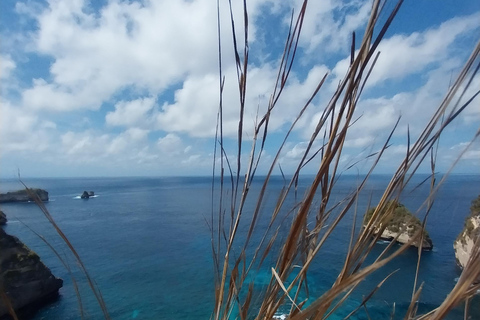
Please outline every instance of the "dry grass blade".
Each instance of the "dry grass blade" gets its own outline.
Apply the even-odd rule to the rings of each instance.
[[[77,281],[73,274],[69,264],[68,264],[67,260],[63,258],[60,254],[49,241],[46,240],[45,237],[40,234],[34,230],[29,226],[26,224],[21,220],[17,218],[18,222],[19,221],[27,228],[45,243],[54,253],[67,271],[73,284],[79,307],[79,308],[81,319],[85,319],[85,314],[84,310],[81,296]]]
[[[278,274],[273,267],[272,269],[272,273],[274,276],[279,286],[280,286],[284,293],[288,298],[293,305],[297,310],[300,310],[298,306],[297,306],[295,302],[290,296],[286,288],[282,282],[282,281],[278,275]]]
[[[46,207],[37,194],[33,192],[20,180],[20,181],[29,195],[30,198],[33,199],[42,212],[61,238],[65,243],[74,256],[82,271],[86,278],[91,290],[95,297],[102,311],[103,315],[105,319],[110,319],[110,317],[105,303],[97,286],[89,274],[79,255],[67,237],[56,223]]]
[[[419,297],[421,293],[423,288],[423,283],[413,295],[410,303],[405,315],[404,319],[408,320],[409,319],[413,319],[414,317],[417,313],[418,303]]]
[[[3,286],[3,282],[0,287],[0,299],[7,308],[9,313],[13,320],[18,320],[18,318],[16,314],[12,304],[9,298],[5,292]]]
[[[230,17],[240,99],[235,173],[230,172],[231,181],[230,226],[228,232],[220,229],[224,220],[223,186],[220,190],[217,243],[213,250],[217,270],[216,297],[213,315],[214,319],[227,319],[238,309],[239,318],[271,319],[285,304],[291,304],[288,316],[292,319],[322,319],[331,315],[346,300],[361,281],[402,253],[415,241],[423,242],[423,231],[416,232],[406,244],[394,250],[394,240],[377,256],[373,263],[365,266],[365,262],[395,211],[391,200],[398,200],[425,158],[430,155],[431,179],[430,194],[418,210],[426,209],[426,215],[421,225],[425,226],[437,190],[444,180],[436,184],[435,165],[440,134],[471,103],[478,93],[464,99],[466,92],[479,68],[475,63],[480,50],[477,46],[457,79],[417,139],[412,143],[409,128],[407,134],[407,152],[385,190],[370,220],[364,222],[365,226],[357,235],[356,229],[358,197],[387,148],[399,122],[400,117],[380,150],[370,152],[366,158],[372,161],[371,167],[354,192],[342,200],[332,203],[331,197],[337,181],[342,174],[339,167],[348,131],[359,117],[354,116],[362,93],[379,57],[378,47],[403,3],[401,0],[396,2],[384,22],[380,24],[380,15],[385,9],[385,1],[373,1],[370,16],[359,49],[355,50],[357,39],[352,33],[349,68],[324,109],[290,180],[278,194],[277,200],[264,230],[258,232],[257,227],[268,192],[269,182],[291,133],[326,81],[326,75],[319,83],[292,123],[276,152],[255,200],[250,219],[242,230],[248,230],[243,238],[236,241],[250,189],[266,144],[269,122],[286,84],[293,65],[308,1],[304,1],[295,20],[292,12],[289,31],[280,63],[274,88],[265,113],[255,125],[249,157],[246,163],[243,184],[240,188],[242,144],[248,62],[248,17],[245,0],[243,4],[243,24],[245,41],[242,55],[237,42],[232,6],[230,1]],[[304,309],[304,300],[299,303],[301,291],[308,294],[307,272],[324,245],[353,207],[355,211],[348,248],[344,263],[333,286]],[[242,289],[255,265],[258,271],[270,255],[276,260],[269,283],[263,291],[256,293],[250,281],[248,291],[242,295]],[[301,169],[318,160],[318,168],[303,197],[297,200],[297,191]],[[407,317],[414,317],[417,312],[416,303],[422,289],[417,286],[421,254],[419,250],[412,295]],[[224,169],[223,158],[229,164],[223,145],[221,127],[219,123],[221,152],[222,158],[220,176],[223,182]],[[295,192],[295,203],[292,210],[285,208],[290,192]],[[252,312],[251,302],[252,296],[258,297],[261,306]],[[363,307],[369,317],[365,302],[377,291],[378,286],[366,298],[357,310]],[[241,249],[241,254],[234,260],[234,244]],[[219,238],[223,231],[225,242],[222,248]],[[449,113],[452,102],[459,95],[458,100]],[[221,96],[224,88],[220,80]],[[316,145],[324,136],[321,146]],[[258,245],[251,250],[252,243]],[[313,207],[318,200],[318,208]]]

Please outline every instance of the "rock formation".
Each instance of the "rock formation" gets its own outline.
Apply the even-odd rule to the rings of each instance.
[[[24,190],[21,190],[10,192],[0,194],[0,203],[13,202],[23,202],[34,201],[34,200],[27,191],[28,190],[22,189]],[[37,195],[41,200],[42,201],[47,201],[49,200],[48,193],[47,191],[40,189],[30,189],[30,191]]]
[[[396,206],[392,215],[380,237],[382,240],[392,241],[397,237],[396,241],[403,244],[409,242],[422,227],[421,221],[416,217],[402,204],[396,201],[386,203],[386,208],[392,206]],[[423,250],[431,250],[433,247],[433,243],[426,230],[424,230],[423,241],[421,245]],[[372,215],[375,209],[376,208],[370,208],[364,218],[364,225],[366,226]],[[412,242],[411,246],[420,247],[420,237]],[[377,225],[373,227],[378,230],[383,226]]]
[[[17,311],[22,308],[27,309],[32,305],[38,305],[58,295],[58,290],[63,286],[63,280],[59,279],[52,275],[51,271],[41,262],[39,256],[24,245],[18,238],[9,235],[0,228],[0,282],[1,288],[10,301],[13,308]],[[0,318],[9,313],[4,301],[0,298]]]
[[[469,216],[466,218],[463,230],[458,236],[454,243],[455,256],[458,264],[461,268],[464,268],[470,258],[471,252],[476,240],[480,237],[480,194],[472,203]]]
[[[84,191],[81,196],[82,199],[89,199],[91,197],[95,196],[94,191]]]
[[[0,225],[5,225],[7,221],[7,218],[3,211],[0,211]]]

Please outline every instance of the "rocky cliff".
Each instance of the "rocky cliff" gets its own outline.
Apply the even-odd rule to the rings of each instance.
[[[27,309],[33,305],[37,305],[58,295],[58,290],[63,286],[63,280],[55,277],[51,272],[40,260],[39,256],[24,245],[18,238],[8,235],[4,230],[0,228],[0,284],[1,288],[8,298],[16,311],[22,308]],[[0,318],[9,313],[4,301],[0,298]]]
[[[394,206],[394,211],[380,237],[384,240],[391,241],[398,237],[396,241],[403,244],[409,242],[412,238],[422,227],[421,221],[416,217],[402,204],[396,201],[391,201],[385,207]],[[424,238],[422,244],[420,244],[420,238],[412,242],[412,246],[418,247],[421,245],[423,250],[431,250],[433,247],[433,243],[425,229],[424,232]],[[364,218],[364,226],[369,221],[374,212],[375,208],[370,208]],[[383,226],[377,225],[373,227],[378,230]]]
[[[0,211],[0,225],[5,225],[7,221],[7,218],[3,211]]]
[[[461,268],[465,267],[469,259],[474,245],[476,240],[480,237],[480,196],[478,196],[472,203],[469,216],[465,219],[464,227],[462,231],[457,238],[454,243],[455,256],[458,264]]]
[[[21,190],[10,192],[0,194],[0,203],[13,202],[25,202],[32,201],[34,200],[27,191],[28,190],[23,189],[25,190]],[[41,200],[42,201],[49,201],[48,192],[42,189],[30,189],[33,193],[37,194]]]

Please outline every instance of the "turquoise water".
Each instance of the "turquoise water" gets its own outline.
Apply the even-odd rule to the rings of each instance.
[[[205,219],[211,219],[211,178],[205,177],[181,178],[120,178],[24,179],[30,187],[39,187],[48,190],[51,201],[45,205],[75,247],[101,291],[112,319],[209,319],[213,303],[213,271],[209,231]],[[455,279],[461,273],[456,266],[452,244],[463,225],[464,218],[468,215],[470,203],[480,192],[480,176],[456,175],[449,178],[440,190],[430,216],[427,227],[435,246],[434,251],[424,253],[420,270],[420,280],[425,282],[419,305],[420,311],[427,311],[438,305],[455,284]],[[25,224],[46,237],[69,262],[80,285],[81,296],[87,319],[102,319],[102,314],[71,256],[39,209],[32,203],[20,204],[3,204],[2,209],[11,220],[4,230],[18,237],[39,254],[55,275],[65,280],[60,299],[39,311],[33,319],[80,319],[77,298],[69,274],[49,248],[23,224]],[[395,301],[397,318],[401,318],[408,305],[412,291],[413,274],[416,266],[416,250],[410,250],[380,272],[374,274],[360,285],[360,289],[332,319],[342,318],[358,305],[362,298],[389,272],[400,269],[368,303],[370,316],[374,319],[388,319]],[[345,255],[351,227],[351,214],[338,228],[322,250],[318,260],[311,268],[309,283],[311,296],[318,296],[328,288],[336,278]],[[362,213],[371,197],[373,203],[379,199],[382,190],[388,182],[388,176],[373,176],[357,206]],[[404,194],[402,200],[413,211],[423,202],[428,192],[428,186],[424,185],[411,191],[424,177],[419,176]],[[332,195],[332,201],[339,201],[353,189],[358,178],[345,176],[339,180]],[[259,226],[264,226],[276,195],[283,185],[282,178],[274,178],[272,182]],[[260,272],[254,279],[258,289],[267,284],[271,276],[270,272]],[[0,187],[2,192],[22,188],[16,180],[3,180]],[[98,197],[87,200],[76,199],[85,190],[94,190]],[[301,195],[310,180],[309,176],[301,180],[299,191]],[[460,309],[451,313],[450,319],[464,319]],[[479,303],[474,306],[473,319],[480,319]],[[357,314],[356,319],[368,319],[364,311]],[[252,187],[251,194],[255,195],[261,181]],[[379,253],[386,244],[377,244],[375,252]],[[267,258],[267,265],[273,261]]]

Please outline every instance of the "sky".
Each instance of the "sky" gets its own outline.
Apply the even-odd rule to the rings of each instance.
[[[143,1],[69,1],[1,0],[0,5],[0,178],[14,178],[18,172],[24,177],[167,176],[210,175],[212,171],[215,129],[219,102],[219,84],[217,14],[216,0]],[[389,147],[375,173],[393,173],[406,151],[408,127],[413,141],[424,127],[480,38],[480,4],[478,0],[452,1],[417,0],[406,1],[378,49],[380,56],[360,101],[355,118],[359,119],[349,130],[339,169],[352,174],[368,171],[370,163],[364,158],[382,145],[400,115],[402,119]],[[299,160],[313,129],[348,65],[352,32],[361,38],[369,16],[372,2],[361,0],[349,1],[320,0],[309,2],[291,76],[271,118],[267,143],[260,166],[264,173],[291,123],[324,75],[328,74],[325,84],[293,132],[280,156],[279,163],[285,172],[291,172]],[[247,159],[257,113],[265,110],[274,86],[292,9],[297,12],[301,2],[292,0],[247,0],[249,16],[249,39],[250,61],[247,82],[243,159]],[[234,160],[238,118],[238,92],[228,1],[220,0],[220,38],[222,46],[222,71],[225,78],[224,99],[224,128],[226,153]],[[478,97],[445,132],[440,141],[436,171],[447,172],[460,154],[470,143],[480,124],[480,100]],[[457,173],[480,173],[480,141],[474,141],[453,170]],[[241,2],[232,0],[234,20],[241,30]],[[311,174],[319,165],[318,159],[304,170]],[[473,81],[473,88],[480,88],[480,76]],[[395,4],[387,1],[386,10],[391,10]],[[425,164],[419,171],[427,172],[431,169]]]

